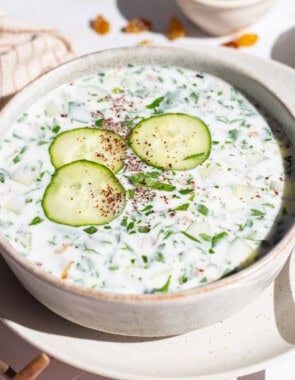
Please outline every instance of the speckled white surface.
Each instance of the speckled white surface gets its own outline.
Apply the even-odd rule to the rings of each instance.
[[[293,298],[283,297],[288,287],[286,274],[282,275],[275,284],[277,299],[275,309],[273,302],[273,287],[269,288],[255,303],[237,315],[220,324],[179,337],[151,342],[134,342],[110,341],[110,337],[102,335],[96,342],[97,334],[64,321],[47,311],[22,290],[14,279],[1,263],[0,289],[9,289],[9,294],[0,307],[0,318],[11,320],[14,329],[24,337],[40,347],[82,368],[91,365],[97,368],[108,367],[123,372],[131,368],[149,376],[161,371],[175,375],[196,375],[213,373],[245,367],[241,373],[248,373],[271,366],[266,372],[266,380],[294,380],[295,374],[294,354],[278,365],[271,362],[258,363],[285,352],[291,347],[284,338],[295,344],[294,327],[294,297],[295,278],[292,279]],[[34,0],[22,0],[22,6],[15,0],[0,0],[0,7],[13,16],[57,27],[67,33],[80,53],[86,53],[105,48],[121,46],[131,46],[146,38],[165,44],[167,40],[161,34],[166,28],[169,16],[176,15],[182,18],[190,36],[175,43],[193,46],[217,45],[230,38],[207,38],[181,15],[172,0],[108,0],[53,0],[45,4]],[[256,46],[243,50],[251,54],[267,58],[271,57],[295,67],[295,45],[290,43],[295,37],[294,21],[295,17],[295,9],[293,0],[279,0],[267,16],[249,29],[259,34],[259,41]],[[6,326],[0,324],[0,357],[19,369],[38,352],[11,332]],[[74,379],[93,380],[99,378],[55,361],[40,379],[44,380],[55,379]],[[137,35],[123,35],[119,30],[126,24],[126,19],[142,15],[152,20],[157,33],[148,33]],[[98,13],[103,13],[112,23],[112,33],[101,38],[89,29],[88,21]],[[243,58],[236,58],[238,64],[254,68],[265,81],[269,81],[284,93],[285,89],[276,79],[277,70],[272,71],[272,77],[268,77],[263,67],[256,68],[255,59],[244,62]],[[247,376],[247,380],[263,380],[265,374],[261,373],[256,376]],[[280,320],[281,328],[277,329],[277,320]],[[222,375],[217,375],[216,379],[222,379]],[[281,283],[283,291],[279,292]],[[292,103],[295,99],[287,99]],[[225,48],[224,55],[228,54]]]

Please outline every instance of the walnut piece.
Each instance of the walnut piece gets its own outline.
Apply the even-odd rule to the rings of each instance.
[[[169,21],[168,29],[166,35],[168,39],[172,40],[185,36],[186,34],[185,30],[181,22],[175,17],[171,17]]]
[[[123,32],[128,33],[139,33],[150,30],[152,25],[150,21],[144,18],[140,18],[142,17],[138,18],[135,18],[129,21],[129,22],[122,30]]]
[[[93,30],[99,34],[103,35],[109,33],[110,29],[110,23],[101,15],[97,15],[97,16],[95,19],[91,21],[91,26]]]
[[[256,34],[245,34],[239,37],[234,40],[229,41],[222,44],[222,46],[230,47],[238,49],[238,48],[245,47],[253,46],[257,41],[258,39],[258,35]]]

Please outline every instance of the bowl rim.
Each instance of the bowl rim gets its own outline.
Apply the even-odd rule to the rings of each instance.
[[[204,295],[214,291],[218,291],[225,287],[232,286],[243,281],[248,281],[251,277],[255,275],[288,249],[290,254],[295,246],[295,220],[292,225],[280,241],[269,251],[257,261],[229,276],[204,285],[180,291],[168,293],[142,294],[137,294],[117,293],[113,291],[87,288],[76,284],[65,281],[51,274],[42,268],[38,267],[15,249],[10,244],[2,234],[0,234],[0,253],[6,262],[12,260],[15,264],[26,272],[56,288],[86,298],[130,303],[139,301],[147,303],[157,301],[171,301],[180,300],[185,298]],[[125,56],[130,56],[140,54],[140,52],[161,54],[164,51],[170,53],[178,52],[197,59],[199,54],[203,58],[207,58],[209,62],[219,65],[225,66],[234,72],[241,73],[245,76],[268,92],[285,110],[290,117],[294,118],[293,112],[275,93],[259,80],[251,73],[237,65],[228,62],[221,58],[213,58],[202,51],[198,51],[190,48],[173,46],[142,46],[115,48],[94,52],[74,58],[43,74],[39,77],[28,84],[15,95],[2,109],[0,113],[0,124],[6,114],[13,113],[14,103],[23,102],[26,98],[26,93],[30,94],[31,87],[35,91],[36,84],[38,86],[39,82],[45,81],[53,75],[61,70],[63,76],[65,76],[67,68],[75,65],[89,58],[96,57],[102,58],[105,54],[114,57],[118,54],[125,54]]]
[[[188,2],[194,3],[197,5],[201,5],[205,7],[217,8],[226,9],[231,9],[246,8],[248,7],[257,5],[261,3],[271,3],[275,1],[276,0],[177,0],[177,2],[181,7],[183,1]]]

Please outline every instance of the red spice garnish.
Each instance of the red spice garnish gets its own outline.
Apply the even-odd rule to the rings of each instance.
[[[59,254],[66,252],[64,251],[71,245],[68,243],[63,243],[60,247],[55,250],[54,253]]]
[[[257,131],[251,131],[249,132],[248,133],[249,138],[250,137],[257,136],[259,135]]]

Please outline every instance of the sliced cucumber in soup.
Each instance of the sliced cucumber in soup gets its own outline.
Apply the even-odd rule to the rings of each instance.
[[[47,218],[57,223],[73,226],[96,225],[100,225],[105,224],[116,218],[123,210],[125,206],[125,191],[122,185],[108,168],[100,164],[84,160],[80,160],[63,166],[57,169],[43,195],[42,204],[43,209]]]
[[[51,161],[55,168],[58,168],[68,163],[79,160],[84,159],[105,165],[115,173],[119,171],[124,164],[124,161],[126,157],[126,144],[123,138],[119,135],[111,131],[104,129],[89,128],[85,127],[71,130],[58,134],[55,138],[50,146],[49,150]]]
[[[130,135],[129,140],[130,145],[136,155],[148,164],[152,166],[166,170],[188,170],[193,168],[205,161],[209,156],[211,148],[211,138],[209,130],[206,124],[199,118],[185,114],[163,114],[165,115],[156,116],[143,120],[135,126]]]

